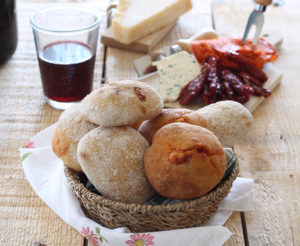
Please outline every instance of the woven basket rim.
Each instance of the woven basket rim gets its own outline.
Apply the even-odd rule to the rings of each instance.
[[[84,197],[87,197],[92,200],[101,205],[129,211],[146,211],[148,210],[153,212],[158,211],[166,211],[184,209],[195,206],[209,200],[219,196],[223,192],[223,188],[230,184],[230,189],[233,182],[236,178],[239,172],[239,165],[237,160],[230,174],[223,180],[212,190],[207,193],[201,197],[190,200],[186,200],[179,202],[171,204],[152,205],[150,204],[144,205],[146,204],[127,203],[119,201],[115,201],[104,197],[104,196],[96,194],[85,187],[83,183],[81,183],[77,174],[77,173],[65,166],[64,170],[67,180],[73,191],[75,190],[80,192],[80,195]],[[77,193],[76,196],[79,196]]]

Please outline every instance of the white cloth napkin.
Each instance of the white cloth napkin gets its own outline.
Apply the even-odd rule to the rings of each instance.
[[[86,217],[81,208],[79,202],[68,186],[67,182],[63,169],[63,163],[56,157],[51,148],[51,138],[55,125],[52,125],[34,136],[20,151],[24,171],[25,175],[36,194],[63,220],[78,231],[94,245],[109,245],[113,246],[124,245],[132,246],[137,245],[151,246],[149,245],[180,246],[184,245],[191,246],[202,245],[211,246],[223,245],[231,236],[231,232],[226,228],[222,226],[234,211],[241,211],[252,210],[253,206],[252,193],[253,179],[237,178],[234,182],[229,195],[224,199],[215,215],[208,221],[203,226],[185,229],[156,232],[132,233],[126,228],[109,229],[104,227],[90,219]]]

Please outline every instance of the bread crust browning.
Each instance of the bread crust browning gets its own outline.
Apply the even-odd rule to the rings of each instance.
[[[138,131],[139,128],[143,122],[144,121],[140,121],[135,123],[129,125],[129,126]]]
[[[81,113],[79,105],[75,105],[62,113],[59,119],[56,127],[52,136],[51,143],[52,149],[55,154],[60,158],[67,167],[77,172],[83,172],[77,159],[77,146],[80,139],[88,132],[96,127],[96,125],[87,121]]]
[[[161,113],[153,119],[145,121],[142,123],[139,129],[139,131],[151,144],[154,135],[160,128],[168,124],[176,122],[183,122],[187,123],[201,126],[209,129],[209,126],[207,120],[200,114],[195,111],[194,111],[187,109],[163,109]]]
[[[239,103],[234,101],[227,100],[208,105],[195,111],[191,111],[186,109],[163,109],[162,113],[150,120],[144,121],[138,131],[151,143],[153,137],[157,130],[166,125],[175,122],[183,122],[204,127],[212,131],[217,136],[224,147],[233,147],[251,128],[253,124],[253,117],[249,110]]]
[[[146,176],[156,191],[163,196],[174,199],[192,199],[203,195],[215,187],[221,180],[224,175],[226,166],[226,158],[225,153],[217,137],[210,131],[202,127],[184,123],[171,123],[158,130],[155,135],[151,147],[147,149],[144,159]]]
[[[153,118],[159,114],[164,106],[161,98],[155,89],[145,83],[136,81],[124,80],[125,81],[110,82],[100,87],[85,97],[81,104],[82,104],[82,112],[93,123],[103,126],[120,126],[134,124],[137,122]]]

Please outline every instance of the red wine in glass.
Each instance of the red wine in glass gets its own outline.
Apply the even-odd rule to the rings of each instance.
[[[79,42],[69,41],[62,41],[49,44],[40,52],[38,58],[42,82],[44,94],[51,100],[61,102],[74,102],[82,100],[85,96],[91,92],[92,88],[95,57],[87,45]]]

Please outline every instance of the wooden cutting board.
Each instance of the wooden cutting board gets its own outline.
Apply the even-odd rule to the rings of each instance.
[[[264,87],[268,89],[272,92],[275,88],[281,81],[283,75],[273,64],[269,62],[264,65],[263,70],[266,74],[268,76],[268,80],[264,83]],[[190,105],[184,105],[186,106],[181,105],[178,101],[174,102],[167,102],[163,104],[167,108],[185,108],[195,110],[205,106],[199,96],[198,98],[193,101]],[[283,36],[279,32],[273,31],[265,31],[262,35],[265,39],[275,46],[276,49],[279,49],[283,41]],[[251,96],[250,100],[243,105],[252,113],[263,101],[268,99],[262,96]],[[139,80],[149,84],[154,87],[158,90],[159,86],[159,75],[156,73],[142,78]]]
[[[102,34],[101,39],[101,43],[110,47],[121,49],[138,52],[141,53],[147,53],[151,51],[155,46],[175,25],[177,21],[175,21],[152,33],[137,41],[130,44],[124,44],[119,42],[114,39],[112,29],[111,27],[109,28]]]
[[[271,62],[265,64],[263,70],[266,74],[268,77],[268,79],[263,86],[271,91],[273,91],[278,84],[279,84],[281,80],[283,75]],[[183,106],[178,101],[174,102],[167,102],[163,105],[167,108],[187,108],[192,110],[196,110],[204,106],[203,102],[201,100],[198,96],[199,100],[195,100],[192,104]],[[251,112],[253,112],[263,101],[269,99],[262,96],[251,96],[250,100],[246,103],[243,105]],[[156,74],[141,79],[141,81],[145,82],[154,87],[157,89],[159,88],[159,76],[156,72]]]

